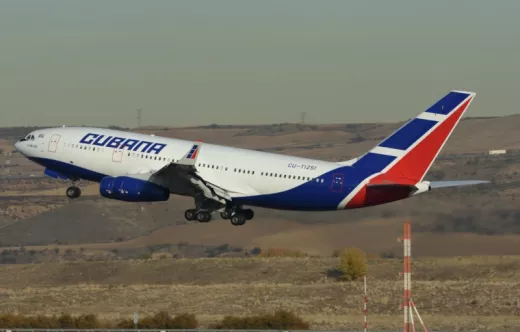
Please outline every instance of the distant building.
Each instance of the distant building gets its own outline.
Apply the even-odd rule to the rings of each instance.
[[[507,150],[503,149],[505,150],[491,150],[489,151],[489,155],[499,155],[506,154],[507,152]]]

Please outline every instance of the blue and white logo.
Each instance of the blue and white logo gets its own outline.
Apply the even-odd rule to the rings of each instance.
[[[149,141],[122,138],[122,137],[111,136],[107,136],[99,134],[92,133],[88,133],[81,139],[79,143],[104,147],[118,149],[124,149],[130,151],[159,154],[166,146],[167,144],[151,142]]]

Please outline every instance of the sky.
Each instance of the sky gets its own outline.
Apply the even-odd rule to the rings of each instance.
[[[142,107],[142,124],[173,126],[216,124],[263,124],[299,121],[301,113],[305,111],[307,123],[389,122],[405,120],[420,113],[452,89],[475,91],[477,95],[468,112],[468,116],[490,116],[520,113],[516,100],[520,85],[520,0],[440,0],[436,1],[396,0],[217,0],[87,0],[0,0],[0,126],[51,125],[136,126],[137,109]]]

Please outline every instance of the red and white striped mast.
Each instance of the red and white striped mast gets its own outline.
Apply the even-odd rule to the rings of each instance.
[[[411,228],[409,222],[404,222],[404,236],[403,240],[404,256],[404,305],[403,303],[404,311],[404,332],[410,332],[410,308],[411,286],[410,266],[411,254],[411,245],[410,232]]]
[[[404,310],[404,332],[415,332],[415,326],[413,318],[414,310],[425,332],[428,332],[424,323],[416,307],[411,298],[411,229],[411,223],[407,221],[404,224],[404,238],[402,238],[404,253],[404,302],[403,306]]]

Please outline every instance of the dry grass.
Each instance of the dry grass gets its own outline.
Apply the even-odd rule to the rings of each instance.
[[[49,315],[67,312],[74,314],[89,313],[97,313],[103,318],[129,317],[136,309],[147,315],[164,309],[172,313],[187,312],[203,315],[209,314],[219,317],[233,314],[250,315],[282,308],[289,309],[305,317],[314,317],[314,323],[322,322],[332,328],[342,327],[334,324],[334,320],[345,315],[360,318],[361,308],[362,285],[358,283],[342,283],[332,282],[302,285],[257,283],[251,284],[180,285],[141,285],[119,286],[95,285],[79,285],[45,288],[28,288],[16,290],[2,290],[0,296],[4,299],[0,305],[0,310],[5,311],[15,310],[22,313],[44,314]],[[464,317],[492,317],[496,316],[517,317],[520,313],[520,307],[516,301],[520,295],[520,283],[510,282],[483,282],[468,284],[464,281],[457,282],[415,282],[414,287],[414,300],[423,315],[437,317],[455,314]],[[371,315],[382,316],[400,317],[399,305],[402,294],[402,283],[399,281],[371,283],[369,290]],[[394,327],[387,321],[381,321],[382,327]]]
[[[11,204],[6,206],[0,207],[0,215],[5,216],[13,220],[25,219],[31,217],[36,216],[45,212],[50,211],[61,206],[61,204],[34,204],[28,203],[26,204]]]
[[[196,259],[120,262],[25,265],[4,266],[0,268],[0,311],[15,311],[26,314],[97,313],[103,318],[130,317],[135,310],[145,314],[167,309],[170,313],[189,312],[197,314],[206,325],[226,315],[246,315],[272,311],[276,309],[290,309],[303,316],[317,328],[354,328],[360,325],[362,310],[362,282],[338,282],[331,272],[340,264],[337,258],[276,258],[228,259]],[[413,299],[430,328],[439,329],[485,328],[491,330],[520,324],[520,257],[503,257],[482,257],[415,260],[414,265]],[[401,326],[401,311],[399,307],[402,295],[402,282],[398,276],[401,266],[400,260],[370,260],[369,265],[369,307],[371,327],[396,328]]]
[[[8,190],[0,192],[0,196],[9,197],[32,196],[32,197],[53,196],[65,196],[65,189],[67,186],[66,184],[56,185],[55,188],[35,190],[27,190],[28,188],[21,189],[17,190]],[[95,184],[89,184],[91,185],[81,187],[83,197],[84,196],[99,196],[99,185]]]

